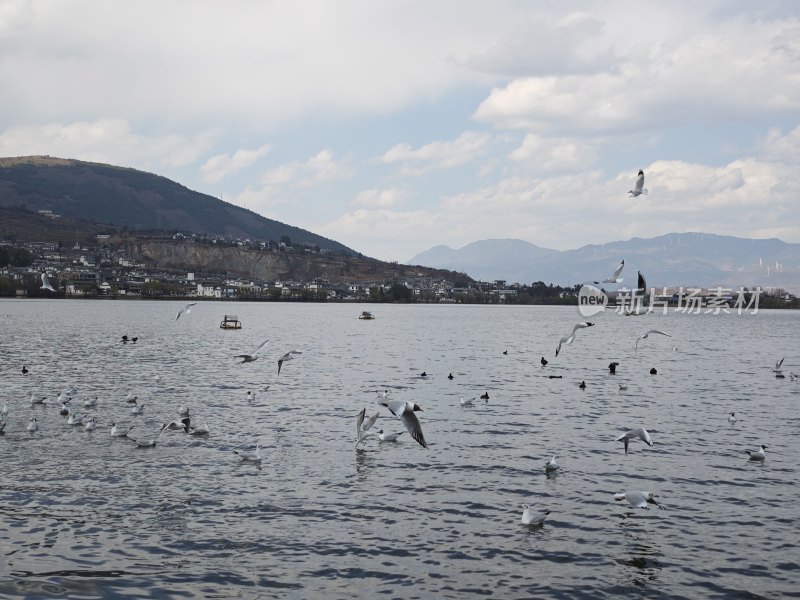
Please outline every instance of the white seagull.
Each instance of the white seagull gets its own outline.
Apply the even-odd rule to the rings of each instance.
[[[256,447],[255,451],[251,453],[237,450],[232,451],[244,462],[252,462],[259,463],[263,460],[262,447],[259,443]]]
[[[196,427],[190,427],[188,434],[196,436],[202,435],[206,435],[210,433],[210,429],[207,423]]]
[[[746,450],[745,452],[749,455],[749,459],[753,461],[761,461],[765,460],[765,452],[766,446],[762,444],[758,450],[754,451]]]
[[[615,501],[621,501],[626,500],[633,508],[649,508],[648,504],[654,504],[663,510],[663,506],[656,501],[656,494],[648,491],[629,491],[627,492],[614,494]]]
[[[27,431],[32,432],[36,431],[39,429],[38,420],[37,418],[31,418],[27,427]]]
[[[551,457],[545,464],[545,471],[548,472],[553,472],[559,469],[559,466],[555,458],[555,456],[551,456]]]
[[[185,434],[189,432],[190,424],[190,417],[183,417],[182,419],[173,421],[166,423],[162,426],[161,431],[165,429],[174,430],[184,430]]]
[[[648,338],[650,334],[657,334],[669,337],[673,337],[671,335],[659,330],[651,329],[637,338],[635,345],[635,354],[638,349],[638,342]]]
[[[562,337],[559,341],[555,354],[557,357],[561,349],[562,344],[572,344],[575,338],[575,335],[578,330],[594,326],[594,323],[590,322],[581,322],[575,324],[571,333],[571,334]]]
[[[398,400],[381,400],[377,404],[387,407],[397,418],[401,419],[411,437],[417,441],[422,447],[427,448],[427,444],[424,438],[420,423],[415,414],[415,411],[422,411],[422,408],[414,402]]]
[[[377,435],[376,432],[369,431],[379,417],[379,413],[376,413],[365,420],[366,412],[366,408],[363,408],[357,415],[357,441],[355,447],[358,448],[359,444],[366,441],[366,438],[370,436]]]
[[[136,425],[132,425],[126,430],[122,429],[112,422],[111,433],[112,437],[127,437],[129,433]]]
[[[631,195],[628,197],[635,197],[648,194],[648,190],[644,188],[644,172],[640,169],[637,177],[634,189],[627,192]]]
[[[95,430],[97,426],[97,422],[95,418],[93,417],[92,417],[85,423],[84,428],[87,431],[91,431]]]
[[[382,429],[378,431],[379,442],[397,442],[400,435],[401,435],[405,432],[398,432],[396,433],[386,434]]]
[[[636,439],[640,439],[650,446],[654,446],[652,440],[647,430],[641,427],[639,427],[619,436],[615,441],[623,441],[626,455],[628,452],[629,441]]]
[[[469,399],[465,399],[462,395],[460,398],[460,405],[463,406],[473,406],[473,404],[476,398],[474,397],[473,397]]]
[[[781,377],[783,376],[781,367],[786,357],[782,357],[780,360],[776,361],[776,364],[774,369],[773,370],[776,374],[776,376]]]
[[[290,360],[294,360],[294,354],[302,354],[302,351],[291,350],[282,356],[278,361],[278,375],[280,374],[281,368],[283,363]]]
[[[240,364],[256,361],[259,357],[259,353],[262,348],[267,344],[269,340],[266,340],[258,346],[252,354],[244,354],[236,355],[235,358],[241,358],[242,360]]]
[[[31,395],[30,402],[31,406],[42,405],[46,404],[45,403],[46,397],[42,396],[41,397],[37,397],[35,393],[31,393]]]
[[[181,316],[185,314],[187,315],[191,313],[191,308],[196,305],[197,305],[197,302],[193,302],[188,304],[179,310],[178,312],[175,320],[177,321]]]
[[[2,407],[0,407],[0,419],[4,418],[8,413],[8,408],[7,403],[3,403]]]
[[[139,415],[143,413],[145,406],[145,404],[137,404],[132,407],[131,412],[131,413],[135,415]]]
[[[74,414],[76,413],[70,413],[66,424],[73,425],[83,425],[85,418],[85,416]]]
[[[63,416],[66,416],[70,414],[70,409],[66,402],[61,401],[61,407],[59,410],[59,414]]]
[[[728,424],[734,425],[737,421],[738,420],[734,412],[731,412],[726,420],[730,423]]]
[[[93,399],[85,399],[83,403],[84,407],[95,407],[97,403],[97,399],[96,397]]]
[[[520,522],[524,525],[529,526],[542,526],[550,511],[545,511],[537,515],[531,515],[529,504],[522,504],[523,512]]]
[[[603,283],[620,283],[624,281],[620,276],[626,262],[622,259],[620,264],[616,268],[612,276],[601,281],[595,281],[594,284],[597,285]]]
[[[58,293],[52,286],[46,273],[47,272],[42,272],[41,276],[42,284],[39,289],[47,290],[54,293]]]

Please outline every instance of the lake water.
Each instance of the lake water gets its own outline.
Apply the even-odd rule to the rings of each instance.
[[[582,319],[574,307],[440,306],[201,303],[176,323],[176,302],[0,300],[0,402],[8,405],[7,427],[0,439],[0,597],[415,598],[765,598],[800,597],[798,472],[800,383],[789,380],[788,371],[800,372],[800,321],[794,311],[720,315],[659,314],[630,318],[604,313],[555,359],[556,341]],[[376,389],[419,403],[427,451],[404,434],[395,445],[369,440],[364,451],[355,451],[355,415],[362,407],[382,413],[376,425],[389,432],[404,430],[400,421],[376,404]],[[110,423],[137,424],[131,435],[152,439],[163,423],[176,419],[179,405],[189,405],[194,424],[208,423],[212,433],[205,439],[167,430],[153,449],[139,449],[130,441],[110,437]],[[69,386],[78,388],[74,408],[83,413],[82,399],[98,397],[96,432],[68,426],[54,398]],[[634,509],[613,501],[614,492],[654,490],[666,509]],[[628,456],[614,437],[638,425],[650,430],[655,446],[632,442]],[[520,524],[521,502],[551,513],[543,528],[530,529]],[[261,442],[266,456],[260,467],[238,461],[233,449],[251,450]],[[265,338],[271,340],[256,362],[240,365],[232,356],[253,351]],[[238,314],[244,329],[226,332],[217,327],[225,312]],[[131,390],[147,408],[141,416],[132,415],[124,396]],[[768,445],[764,463],[749,462],[744,450]],[[652,327],[672,334],[642,340],[634,357],[635,339]],[[277,374],[277,357],[291,349],[302,351]],[[554,453],[562,469],[548,478],[542,465]],[[491,399],[463,408],[458,399],[486,393]],[[49,396],[46,407],[30,407],[31,391]],[[787,378],[776,379],[771,369],[782,355]],[[41,431],[30,435],[24,428],[35,415]],[[140,337],[136,344],[114,344],[123,334]],[[375,321],[357,320],[362,310],[373,310]],[[612,359],[621,362],[614,377],[605,368]],[[725,420],[732,410],[741,418],[734,427]]]

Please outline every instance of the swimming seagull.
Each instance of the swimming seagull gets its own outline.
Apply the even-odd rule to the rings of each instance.
[[[7,403],[3,403],[2,407],[0,407],[0,419],[4,419],[5,417],[8,413],[8,408]]]
[[[73,425],[83,425],[84,420],[85,416],[74,414],[76,413],[70,413],[69,417],[66,424]]]
[[[46,397],[42,396],[43,397],[38,397],[34,394],[36,393],[31,393],[31,397],[30,400],[31,406],[40,405],[44,405],[45,403]]]
[[[116,425],[113,421],[112,423],[111,432],[112,437],[127,437],[130,432],[136,425],[131,425],[126,431]]]
[[[95,430],[97,426],[97,422],[95,418],[93,417],[92,417],[85,423],[84,428],[87,431],[91,431]]]
[[[400,432],[388,434],[385,434],[382,429],[378,431],[379,442],[397,442],[400,435],[401,435],[405,432]]]
[[[639,427],[619,436],[615,441],[623,441],[626,455],[628,452],[629,441],[636,439],[640,439],[650,446],[654,446],[652,440],[646,429]]]
[[[143,413],[145,406],[144,404],[137,404],[137,405],[132,406],[131,413],[135,415],[139,415]]]
[[[628,389],[628,385],[623,384],[619,384],[619,390],[620,392],[627,391]]]
[[[559,469],[559,465],[556,461],[555,456],[551,456],[551,457],[545,464],[545,471],[549,473],[555,471]]]
[[[259,463],[263,460],[262,447],[259,443],[256,447],[255,451],[251,453],[238,450],[232,451],[244,462],[252,462]]]
[[[161,429],[163,431],[164,429],[175,430],[184,430],[185,434],[189,432],[190,424],[190,417],[184,417],[179,420],[175,420],[164,424]]]
[[[595,281],[594,284],[597,285],[601,283],[620,283],[624,280],[620,276],[625,264],[624,258],[622,259],[620,264],[617,267],[611,277],[605,279],[601,281]]]
[[[376,413],[368,418],[365,419],[366,413],[366,408],[363,408],[357,415],[357,441],[355,447],[358,448],[359,444],[366,441],[366,438],[373,435],[377,435],[376,432],[368,431],[375,423],[379,417],[379,413]]]
[[[398,400],[382,400],[377,404],[387,407],[397,418],[401,419],[411,437],[417,441],[422,447],[427,448],[427,444],[424,438],[420,423],[415,414],[415,411],[422,411],[422,408],[414,402]]]
[[[672,337],[671,335],[659,330],[651,329],[637,338],[635,345],[635,354],[638,349],[638,342],[641,340],[647,339],[650,334],[656,334],[663,335],[668,337]]]
[[[40,289],[47,290],[54,293],[58,293],[52,286],[46,273],[44,270],[41,274],[42,286],[41,284]]]
[[[302,351],[291,350],[283,355],[278,361],[278,376],[280,373],[281,369],[284,362],[294,359],[294,354],[302,354]]]
[[[737,421],[738,420],[734,412],[731,412],[726,420],[730,423],[728,424],[734,425]]]
[[[523,513],[520,521],[523,525],[530,526],[539,526],[543,525],[545,520],[550,513],[549,510],[537,515],[531,515],[529,504],[521,504],[521,508],[523,508]]]
[[[766,446],[762,444],[758,450],[754,451],[747,450],[745,451],[749,456],[751,461],[761,461],[765,460],[765,452]]]
[[[644,172],[640,169],[637,177],[634,189],[627,192],[631,195],[628,197],[635,197],[648,194],[648,189],[643,188],[644,184]]]
[[[6,425],[6,422],[0,418],[0,434],[2,434]]]
[[[65,401],[61,401],[61,407],[59,411],[59,415],[66,416],[70,414],[70,408],[66,404],[70,401],[69,400]]]
[[[465,399],[462,395],[460,398],[460,405],[463,406],[473,406],[473,403],[476,398],[474,397],[469,399]]]
[[[130,404],[134,404],[138,401],[137,400],[138,397],[133,395],[130,391],[126,396],[126,402]]]
[[[179,310],[176,317],[176,321],[184,314],[188,315],[191,311],[191,308],[197,304],[197,302],[193,302],[188,304]]]
[[[269,340],[266,340],[258,346],[252,354],[243,354],[235,356],[235,358],[241,358],[242,360],[240,364],[256,361],[259,357],[259,353],[262,348],[267,344]]]
[[[210,429],[207,423],[196,427],[190,427],[188,434],[196,436],[205,435],[210,434]]]
[[[27,427],[27,431],[33,432],[38,430],[39,429],[38,420],[37,418],[31,418]]]
[[[97,403],[97,397],[93,398],[95,399],[85,399],[83,403],[84,407],[95,407]]]
[[[627,492],[614,494],[615,501],[621,501],[626,500],[633,508],[649,508],[648,504],[654,504],[661,509],[665,508],[656,501],[656,493],[645,491],[629,491]]]
[[[140,440],[131,438],[136,444],[138,448],[149,448],[156,447],[158,440],[159,431],[155,438],[148,440]]]

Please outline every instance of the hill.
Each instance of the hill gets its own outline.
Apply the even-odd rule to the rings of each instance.
[[[316,245],[336,253],[357,254],[353,250],[337,242],[303,229],[272,220],[214,197],[194,191],[164,177],[130,168],[45,156],[0,158],[0,207],[21,207],[31,211],[48,210],[63,217],[113,225],[133,230],[177,230],[210,235],[228,236],[278,242],[286,235],[295,244]]]
[[[780,287],[794,292],[800,290],[800,244],[787,243],[778,239],[752,239],[692,232],[668,234],[648,239],[638,238],[601,244],[586,245],[573,250],[561,251],[543,248],[520,240],[485,240],[472,243],[460,249],[437,246],[410,259],[409,263],[462,271],[474,278],[484,280],[504,279],[510,282],[528,283],[541,281],[564,285],[571,285],[609,277],[621,259],[625,259],[624,284],[635,282],[636,270],[644,271],[651,286],[674,286],[725,287],[737,289],[742,286]]]

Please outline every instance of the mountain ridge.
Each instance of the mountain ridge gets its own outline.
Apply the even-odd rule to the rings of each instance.
[[[195,191],[163,176],[128,167],[41,155],[0,158],[0,207],[23,207],[31,211],[48,210],[67,217],[110,224],[132,229],[189,231],[200,234],[220,235],[278,241],[286,235],[293,243],[316,245],[331,251],[355,255],[359,253],[339,242],[300,228],[267,218],[204,193]]]
[[[737,287],[744,286],[780,287],[791,290],[800,290],[800,244],[785,242],[777,238],[747,238],[699,232],[666,233],[652,238],[636,237],[599,244],[589,244],[573,249],[561,251],[543,248],[522,240],[513,240],[514,244],[507,244],[505,240],[480,240],[456,249],[438,246],[410,258],[409,263],[464,272],[475,279],[488,280],[504,279],[510,282],[528,283],[538,281],[570,285],[607,278],[622,258],[626,261],[623,284],[628,283],[639,269],[646,274],[650,285],[665,286]],[[470,258],[484,246],[494,258],[491,263],[475,261]],[[520,247],[536,254],[535,260],[519,261]],[[445,255],[448,260],[436,260]]]

